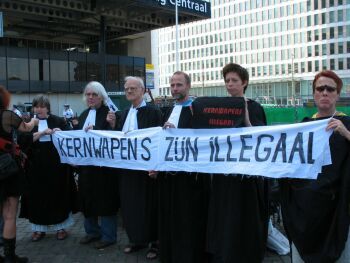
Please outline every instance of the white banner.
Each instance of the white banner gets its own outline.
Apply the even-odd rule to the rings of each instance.
[[[234,174],[257,175],[274,178],[306,178],[315,179],[324,165],[331,164],[329,145],[329,138],[331,131],[325,131],[329,119],[325,120],[286,125],[220,129],[163,129],[159,127],[133,131],[126,134],[122,132],[91,130],[87,132],[83,131],[65,131],[53,133],[53,141],[60,155],[62,162],[77,165],[88,165],[112,167],[140,170],[175,171]]]

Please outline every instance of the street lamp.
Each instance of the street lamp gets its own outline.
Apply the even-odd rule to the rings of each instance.
[[[294,114],[295,122],[297,122],[298,116],[296,104],[296,91],[295,84],[294,73],[295,69],[294,64],[294,53],[292,53],[292,66],[291,64],[292,73],[291,78],[292,76],[292,103],[294,107]]]

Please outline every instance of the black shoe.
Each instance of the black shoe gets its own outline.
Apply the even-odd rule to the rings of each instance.
[[[27,263],[29,261],[27,257],[20,257],[16,255],[12,257],[5,257],[3,261],[3,263]]]
[[[86,235],[86,236],[81,239],[80,239],[79,243],[82,244],[88,244],[92,242],[96,241],[100,239],[100,236],[94,236]]]
[[[102,249],[112,245],[116,243],[115,242],[105,241],[101,240],[99,241],[93,246],[97,249]]]

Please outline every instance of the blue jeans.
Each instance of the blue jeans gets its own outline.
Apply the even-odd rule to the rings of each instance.
[[[89,217],[84,219],[84,227],[87,234],[87,235],[97,237],[101,237],[101,240],[104,241],[111,242],[115,243],[117,239],[117,217],[116,215],[114,216],[103,216],[99,217],[100,219],[100,226],[97,217]]]

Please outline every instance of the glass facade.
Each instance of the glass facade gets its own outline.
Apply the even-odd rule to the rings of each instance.
[[[350,55],[350,1],[328,0],[322,1],[312,0],[212,0],[212,19],[181,25],[179,29],[179,53],[180,61],[179,70],[185,71],[190,74],[192,81],[192,94],[197,96],[204,95],[218,94],[226,95],[221,73],[222,67],[229,62],[239,63],[247,69],[250,75],[250,85],[247,91],[247,96],[258,100],[273,101],[280,105],[290,105],[295,99],[296,103],[301,104],[312,97],[310,86],[302,87],[301,83],[311,81],[315,73],[323,69],[333,69],[341,76],[345,85],[342,96],[349,97],[350,73],[349,59]],[[158,39],[159,53],[158,58],[160,95],[169,96],[169,78],[176,69],[175,52],[175,27],[158,29]]]
[[[54,49],[23,47],[22,48],[4,45],[0,45],[0,85],[6,86],[10,92],[29,93],[80,93],[88,82],[93,80],[103,82],[103,63],[106,62],[106,78],[105,87],[107,92],[124,91],[123,85],[123,81],[126,76],[131,75],[145,77],[145,58],[120,56],[114,55],[105,55],[103,60],[99,54],[93,53],[73,51],[61,51]]]

